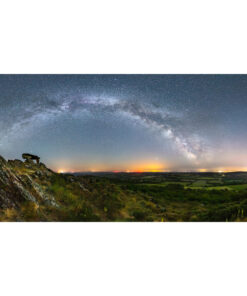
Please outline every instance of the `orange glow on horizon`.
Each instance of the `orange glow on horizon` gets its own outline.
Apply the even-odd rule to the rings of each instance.
[[[60,162],[61,168],[52,168],[60,174],[66,173],[87,172],[97,173],[95,172],[108,172],[119,173],[123,172],[128,173],[143,173],[148,172],[152,173],[169,172],[198,172],[204,173],[209,172],[221,173],[221,174],[225,173],[234,172],[240,171],[247,172],[247,166],[241,167],[226,167],[204,168],[197,168],[185,169],[183,168],[173,169],[167,165],[163,165],[165,164],[160,162],[155,162],[142,161],[144,162],[134,163],[125,165],[121,165],[118,167],[114,167],[106,164],[100,163],[102,164],[97,164],[93,167],[75,167],[72,169],[69,163]],[[61,165],[62,163],[64,166]]]
[[[225,168],[220,168],[213,170],[212,171],[220,173],[225,173],[234,172],[238,172],[242,171],[243,172],[247,172],[247,168],[245,167],[227,167]]]
[[[163,172],[165,171],[164,166],[163,164],[156,162],[157,163],[149,162],[151,163],[137,164],[132,166],[132,168],[128,169],[127,172],[141,173],[146,172]]]

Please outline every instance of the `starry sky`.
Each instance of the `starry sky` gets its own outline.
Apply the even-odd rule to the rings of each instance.
[[[151,171],[224,171],[247,170],[247,75],[0,75],[0,154],[7,159],[20,159],[23,152],[37,154],[46,165],[56,171],[128,171],[132,172]]]

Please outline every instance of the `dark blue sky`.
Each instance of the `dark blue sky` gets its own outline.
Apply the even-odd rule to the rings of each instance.
[[[8,159],[19,158],[23,151],[38,154],[47,165],[56,170],[72,171],[107,170],[141,171],[146,170],[156,171],[171,170],[226,170],[247,169],[247,75],[0,75],[0,154]]]

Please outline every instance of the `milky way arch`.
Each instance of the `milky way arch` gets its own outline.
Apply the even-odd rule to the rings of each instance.
[[[100,114],[117,114],[125,118],[143,126],[148,129],[150,129],[159,134],[161,138],[172,143],[175,148],[190,161],[194,162],[205,153],[205,146],[202,140],[198,135],[194,134],[187,135],[183,134],[181,128],[184,124],[184,118],[181,113],[172,111],[167,108],[161,107],[135,100],[135,101],[130,100],[105,97],[102,98],[92,97],[87,98],[76,95],[71,96],[60,96],[57,100],[47,99],[41,103],[33,101],[29,106],[21,105],[21,110],[16,117],[12,119],[8,126],[2,129],[0,133],[1,137],[0,144],[2,144],[10,139],[28,131],[31,126],[35,124],[39,125],[43,124],[47,124],[55,118],[65,115],[73,116],[81,112],[87,112],[92,116],[97,116]],[[0,123],[4,126],[4,121]]]

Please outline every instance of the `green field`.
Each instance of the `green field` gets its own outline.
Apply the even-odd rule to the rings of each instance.
[[[95,221],[110,222],[114,221],[129,222],[150,221],[161,222],[170,222],[183,221],[187,222],[236,221],[247,221],[247,173],[230,173],[226,174],[210,173],[108,173],[84,174],[62,174],[50,173],[46,176],[42,176],[29,172],[37,186],[30,189],[36,194],[38,185],[39,191],[43,190],[44,197],[52,196],[56,202],[56,206],[47,203],[45,199],[41,199],[39,205],[26,201],[21,203],[19,207],[3,208],[0,212],[0,221]],[[22,170],[18,167],[14,169],[22,177],[26,170],[24,166]]]
[[[166,173],[162,174],[158,173],[129,174],[123,173],[100,175],[103,179],[108,180],[117,186],[125,194],[127,202],[122,213],[131,221],[130,213],[134,213],[134,221],[247,221],[247,173],[234,173],[223,174],[215,173]]]
[[[159,183],[143,183],[140,185],[153,186],[166,186],[172,184],[178,184],[182,185],[186,189],[202,190],[200,189],[208,190],[228,190],[233,191],[231,190],[239,191],[247,189],[247,184],[229,185],[228,185],[220,180],[216,179],[215,181],[213,178],[201,178],[201,179],[194,181],[186,182],[185,180],[177,181],[170,181]]]

